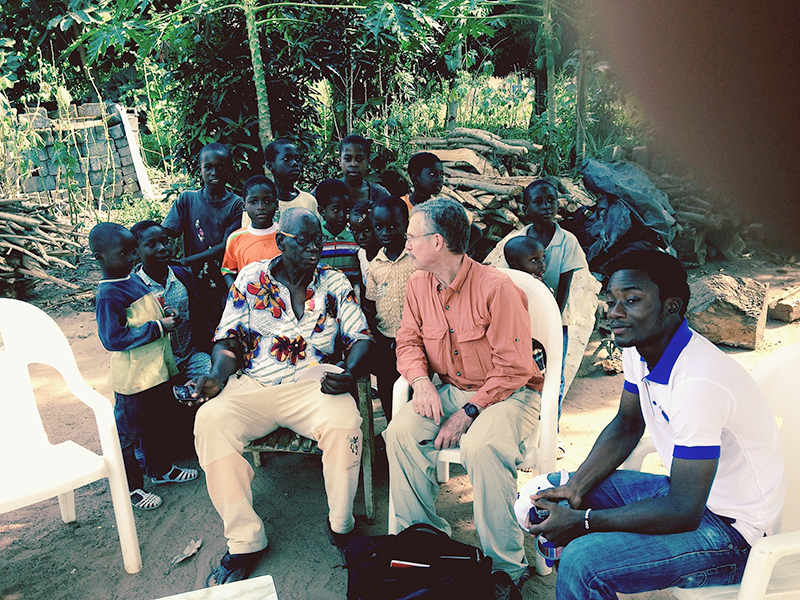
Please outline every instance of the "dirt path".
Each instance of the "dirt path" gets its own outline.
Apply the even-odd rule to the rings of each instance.
[[[128,575],[123,568],[107,483],[103,481],[76,490],[77,523],[62,524],[56,499],[0,516],[0,596],[3,600],[114,599],[152,599],[202,587],[205,577],[226,550],[220,521],[209,500],[202,477],[197,482],[162,487],[164,505],[156,511],[135,513],[144,566],[140,574]],[[256,472],[253,487],[256,509],[265,519],[270,548],[254,574],[273,574],[280,599],[344,599],[347,576],[337,552],[328,544],[325,533],[326,505],[319,458],[271,453]],[[613,416],[622,385],[622,375],[604,376],[585,362],[564,403],[561,427],[568,454],[559,465],[570,470],[580,465],[599,431]],[[32,371],[44,425],[53,444],[70,438],[99,452],[99,445],[92,412],[69,395],[59,377],[39,366]],[[71,343],[81,370],[88,383],[109,397],[113,397],[107,384],[108,354],[99,343],[93,313],[53,308],[58,301],[57,289],[50,297],[36,300],[54,315]],[[472,520],[471,488],[463,470],[453,466],[453,476],[442,489],[437,505],[453,526],[455,539],[478,544]],[[800,282],[800,267],[793,264],[744,261],[735,265],[708,266],[707,271],[722,269],[733,274],[745,274],[773,285],[773,291]],[[768,323],[764,347],[757,352],[729,351],[749,369],[773,348],[800,340],[800,324]],[[355,508],[363,534],[385,534],[388,491],[385,461],[376,462],[377,518],[372,526],[364,522],[363,496],[359,492]],[[524,589],[524,598],[553,598],[553,575],[546,578],[533,577]],[[193,539],[204,540],[198,555],[169,570],[169,562]],[[188,452],[178,464],[198,467],[196,460]],[[638,598],[671,598],[668,594],[658,593]],[[535,551],[532,539],[527,544],[529,558]],[[586,351],[591,355],[596,341]]]

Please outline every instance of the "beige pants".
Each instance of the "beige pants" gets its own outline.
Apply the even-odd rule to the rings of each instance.
[[[516,469],[525,455],[524,441],[539,421],[540,394],[527,388],[521,388],[504,401],[495,404],[483,410],[460,440],[461,458],[472,484],[475,525],[484,551],[493,561],[493,569],[505,571],[515,580],[523,574],[527,565],[524,548],[524,534],[513,511],[517,493]],[[451,529],[447,521],[436,513],[435,500],[439,490],[436,469],[436,450],[431,443],[420,445],[419,441],[435,439],[440,428],[430,419],[417,415],[409,402],[391,421],[386,431],[386,442],[391,490],[399,531],[415,523],[427,523],[449,534]],[[451,385],[438,386],[445,418],[451,416],[473,396],[475,392],[465,392]]]
[[[273,386],[264,386],[246,375],[231,377],[222,392],[199,408],[195,421],[195,444],[200,464],[205,471],[209,496],[222,519],[230,553],[235,554],[259,551],[268,545],[263,522],[253,508],[251,482],[254,474],[249,462],[242,455],[244,445],[250,441],[264,436],[280,427],[287,427],[304,436],[315,439],[322,451],[323,474],[328,501],[331,528],[338,533],[347,533],[355,526],[352,511],[358,481],[362,443],[361,436],[361,418],[354,398],[350,394],[328,395],[321,392],[319,382],[290,383]]]

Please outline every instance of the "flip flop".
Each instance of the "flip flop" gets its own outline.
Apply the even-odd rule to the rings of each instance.
[[[152,484],[178,483],[187,482],[196,479],[198,476],[198,471],[190,468],[185,469],[172,465],[170,471],[162,477],[151,478]]]
[[[140,488],[137,489],[130,492],[131,502],[134,507],[143,510],[152,510],[159,507],[162,503],[162,498],[155,494],[146,492]]]
[[[259,562],[263,553],[263,550],[251,553],[231,554],[227,551],[221,560],[219,565],[208,575],[205,584],[207,588],[246,579]]]

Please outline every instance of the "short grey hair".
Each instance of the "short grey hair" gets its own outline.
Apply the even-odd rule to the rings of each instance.
[[[470,225],[465,209],[456,201],[446,198],[438,198],[429,200],[415,206],[411,214],[422,214],[434,233],[442,234],[446,247],[454,254],[465,254],[469,245]]]
[[[291,207],[281,213],[279,221],[279,231],[283,232],[287,232],[292,222],[303,214],[307,214],[313,217],[319,221],[318,216],[311,211],[303,207]]]

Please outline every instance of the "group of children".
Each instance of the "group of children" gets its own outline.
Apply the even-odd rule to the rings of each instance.
[[[241,198],[227,188],[233,172],[231,151],[219,142],[206,145],[198,155],[203,188],[180,193],[162,224],[145,220],[128,230],[115,223],[101,223],[90,232],[90,247],[103,272],[97,295],[97,319],[101,342],[112,353],[111,378],[116,400],[115,411],[133,505],[143,510],[159,507],[162,498],[144,490],[143,470],[154,483],[191,481],[197,477],[197,470],[179,468],[169,462],[164,423],[190,425],[194,412],[173,400],[172,385],[207,373],[210,368],[210,345],[228,293],[239,271],[249,263],[272,259],[280,253],[276,241],[280,214],[293,207],[306,207],[320,218],[323,236],[320,262],[341,270],[358,290],[375,342],[372,364],[386,418],[391,419],[391,390],[397,377],[395,343],[404,304],[406,282],[415,269],[405,241],[410,209],[442,192],[444,167],[436,155],[425,151],[412,156],[407,167],[413,190],[405,197],[392,196],[384,187],[365,180],[370,154],[370,141],[353,134],[340,143],[342,178],[321,180],[312,194],[296,189],[302,166],[297,146],[284,138],[270,143],[264,157],[273,179],[259,174],[245,181]],[[525,271],[543,280],[553,290],[562,310],[567,304],[573,271],[587,266],[581,250],[556,224],[557,195],[552,183],[539,179],[524,191],[524,213],[531,224],[513,239],[504,240],[487,260],[503,257],[502,264]],[[171,239],[183,236],[183,259],[171,259]]]

